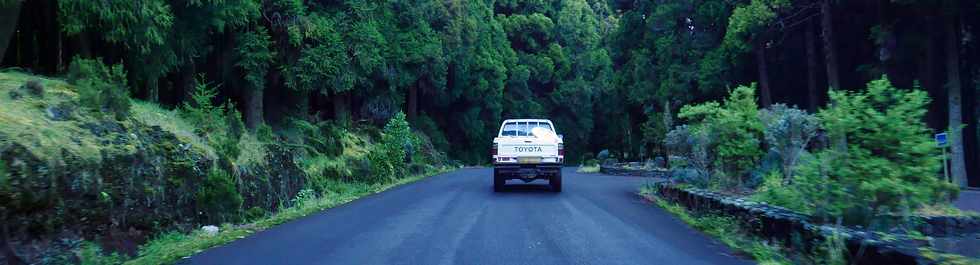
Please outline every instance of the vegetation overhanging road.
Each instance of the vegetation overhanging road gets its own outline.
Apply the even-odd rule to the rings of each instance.
[[[491,169],[461,169],[400,187],[270,229],[224,246],[213,248],[185,260],[181,264],[655,264],[752,264],[749,260],[736,256],[726,247],[690,228],[664,211],[640,199],[635,192],[650,179],[576,173],[574,168],[564,168],[565,188],[563,193],[551,193],[544,183],[523,184],[512,181],[504,193],[492,193],[489,175]]]

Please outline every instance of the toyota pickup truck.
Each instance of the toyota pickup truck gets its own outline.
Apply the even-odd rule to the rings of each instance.
[[[518,179],[527,183],[539,179],[548,181],[552,191],[560,192],[562,188],[562,176],[561,169],[564,159],[563,137],[557,134],[554,125],[550,120],[542,119],[510,119],[503,122],[497,136],[493,141],[493,146],[491,150],[493,165],[493,183],[494,191],[501,191],[508,180],[513,179]]]

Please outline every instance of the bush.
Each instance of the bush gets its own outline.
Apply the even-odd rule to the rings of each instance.
[[[197,83],[189,101],[185,101],[182,107],[182,116],[195,126],[198,134],[207,136],[215,133],[222,132],[228,122],[225,117],[225,113],[226,109],[232,109],[226,104],[214,104],[213,100],[218,94],[218,89],[220,85],[213,86],[206,82],[205,76],[201,75],[197,78]]]
[[[268,213],[266,210],[260,207],[252,207],[245,211],[245,216],[246,220],[251,221],[255,221],[265,217]]]
[[[709,137],[705,131],[694,131],[687,125],[681,125],[670,131],[665,137],[665,145],[671,152],[684,158],[687,163],[684,167],[679,167],[672,169],[672,177],[675,172],[683,172],[683,176],[673,178],[678,181],[695,185],[701,188],[707,188],[713,166],[714,155],[708,151],[713,144],[712,138]]]
[[[344,147],[341,139],[347,135],[346,129],[333,123],[328,121],[324,121],[313,123],[304,120],[294,119],[292,122],[294,127],[298,129],[302,135],[304,150],[311,156],[328,156],[332,157],[340,155],[343,151]]]
[[[197,202],[198,212],[202,213],[208,222],[216,223],[235,221],[244,200],[237,190],[233,177],[227,172],[218,168],[213,168],[207,175],[203,183],[200,184],[195,197]]]
[[[600,151],[596,157],[597,159],[601,161],[605,161],[610,158],[610,152],[608,149],[604,149]]]
[[[806,111],[790,107],[783,104],[776,104],[759,112],[759,117],[764,127],[764,132],[765,140],[771,151],[777,154],[781,161],[781,170],[784,182],[791,182],[794,169],[799,159],[800,155],[804,153],[809,143],[816,135],[819,125],[816,116],[806,113]]]
[[[707,153],[717,155],[712,164],[713,170],[712,174],[718,175],[719,179],[737,187],[741,187],[751,171],[756,165],[763,153],[760,146],[762,135],[762,125],[758,117],[758,110],[755,97],[755,89],[754,85],[750,87],[742,86],[735,89],[723,103],[709,102],[702,104],[685,106],[680,110],[679,117],[689,121],[691,134],[697,137],[689,138],[714,139],[713,141],[700,143]]]
[[[406,159],[406,151],[411,151],[412,146],[411,142],[412,137],[411,132],[403,112],[397,112],[389,121],[384,128],[381,136],[381,140],[368,155],[372,165],[372,171],[375,175],[377,180],[393,179],[403,175],[405,171]]]
[[[929,99],[923,90],[900,90],[893,87],[886,77],[869,83],[866,91],[858,92],[834,91],[830,93],[832,105],[817,114],[833,141],[845,141],[846,148],[830,148],[819,153],[812,164],[801,166],[799,189],[807,196],[812,208],[819,217],[843,216],[847,223],[868,224],[877,214],[902,212],[916,209],[926,204],[947,200],[958,192],[956,187],[937,176],[941,166],[938,152],[931,138],[931,132],[923,121]]]
[[[275,134],[273,131],[272,127],[264,123],[258,125],[256,129],[256,136],[260,142],[270,142],[274,140],[275,140]]]
[[[808,213],[813,210],[806,206],[806,201],[814,199],[808,197],[793,186],[791,186],[784,182],[784,177],[779,171],[772,171],[762,176],[762,183],[753,196],[753,199],[799,211]]]
[[[431,119],[428,115],[423,114],[419,115],[413,125],[416,128],[427,136],[436,150],[443,151],[448,150],[449,146],[448,140],[442,131],[438,126],[435,121]]]
[[[43,97],[44,93],[44,89],[43,85],[39,79],[31,79],[25,83],[22,87],[25,90],[30,94],[37,97]]]
[[[68,82],[74,85],[78,88],[79,98],[81,105],[99,111],[112,113],[117,120],[121,120],[128,116],[131,104],[127,85],[126,73],[121,64],[114,65],[110,68],[103,64],[100,59],[85,59],[76,56],[69,67],[68,78]]]

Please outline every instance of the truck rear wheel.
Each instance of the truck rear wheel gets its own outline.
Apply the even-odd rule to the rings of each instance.
[[[497,173],[497,169],[495,167],[492,174],[493,176],[493,188],[494,192],[498,192],[502,191],[505,184],[505,179],[504,179]]]
[[[550,178],[549,183],[553,192],[561,192],[562,190],[562,174],[560,168],[558,172],[558,173]]]

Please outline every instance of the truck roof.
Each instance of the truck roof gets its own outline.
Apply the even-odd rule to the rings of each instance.
[[[512,122],[551,122],[550,120],[546,119],[508,119],[503,121],[505,122],[503,123]]]

